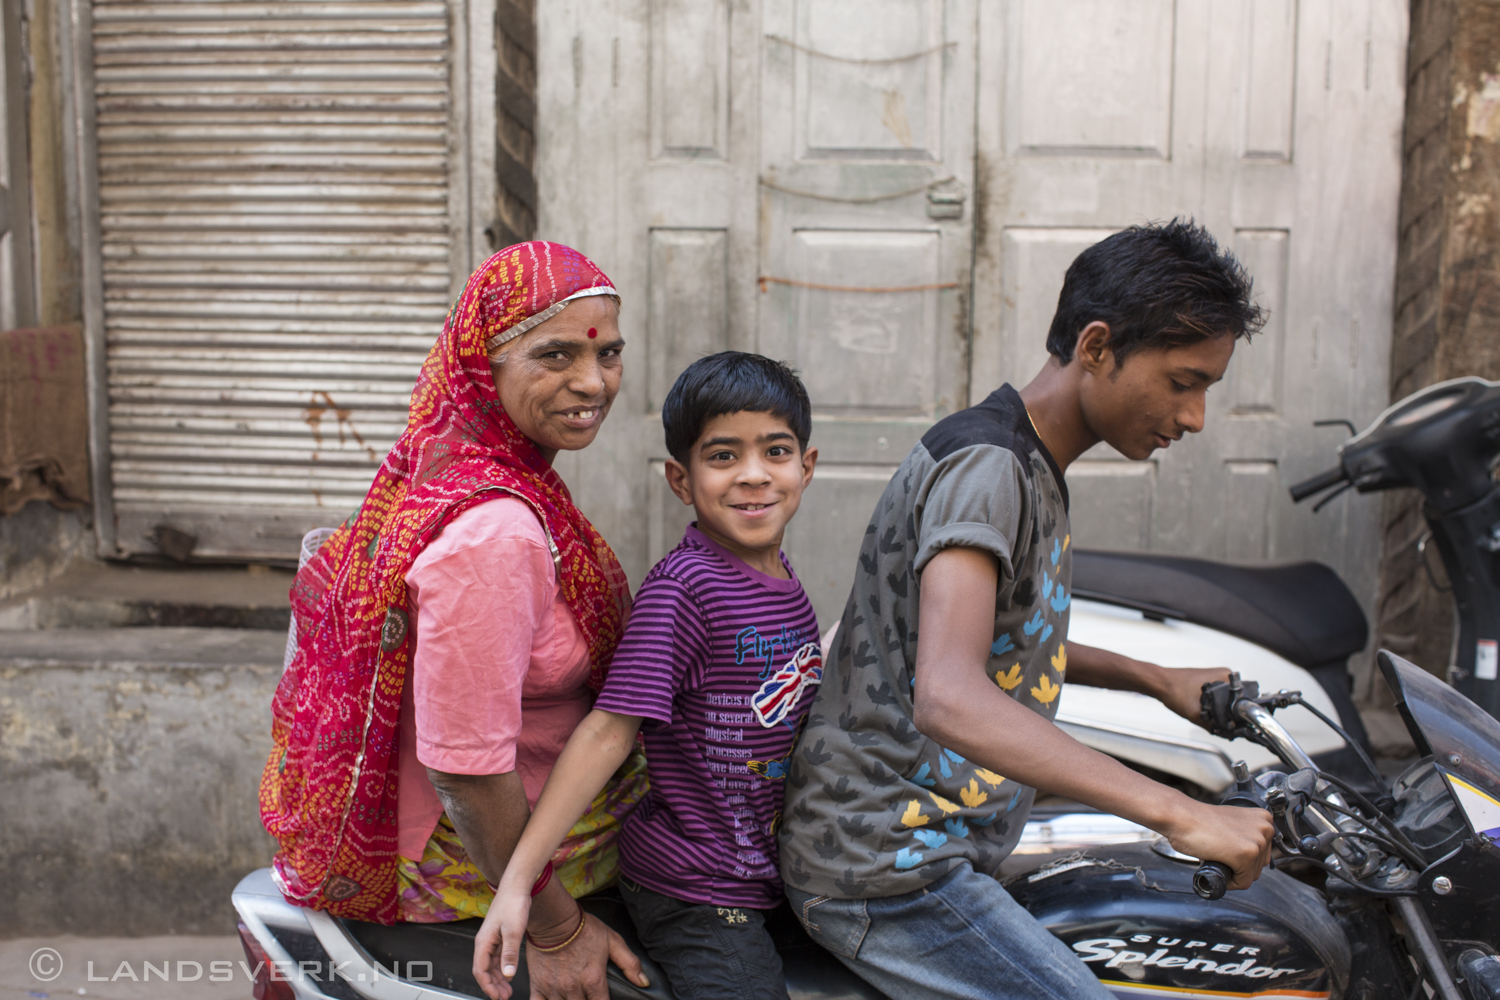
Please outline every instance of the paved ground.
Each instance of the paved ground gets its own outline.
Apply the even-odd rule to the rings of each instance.
[[[253,986],[243,967],[245,956],[238,937],[211,937],[87,938],[60,936],[49,938],[23,938],[0,941],[0,1000],[60,1000],[67,997],[85,996],[102,1000],[250,1000]],[[210,981],[215,972],[229,981]]]

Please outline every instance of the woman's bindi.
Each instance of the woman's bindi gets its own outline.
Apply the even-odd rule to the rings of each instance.
[[[587,336],[591,339],[596,338],[598,334],[597,329],[593,327],[590,327],[587,332]]]

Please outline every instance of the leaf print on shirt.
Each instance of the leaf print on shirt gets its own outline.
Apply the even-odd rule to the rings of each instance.
[[[1061,690],[1061,686],[1054,684],[1049,675],[1043,674],[1038,685],[1030,689],[1030,693],[1040,704],[1047,705],[1056,699]]]
[[[1054,544],[1051,556],[1051,562],[1054,567],[1058,565],[1063,549],[1063,544],[1059,541],[1054,539]]]
[[[1067,659],[1065,644],[1060,643],[1056,652],[1050,659],[1053,668],[1061,678],[1065,674]]]
[[[1032,619],[1026,622],[1022,626],[1022,630],[1025,636],[1029,637],[1036,634],[1043,626],[1044,622],[1042,610],[1038,609]]]
[[[959,811],[959,807],[945,798],[933,792],[928,792],[929,796],[938,807],[945,814],[952,814]]]
[[[997,787],[1006,780],[1004,777],[984,768],[976,768],[975,773],[979,778],[987,783],[992,787]]]
[[[899,870],[906,870],[915,867],[923,862],[924,856],[919,852],[914,852],[909,848],[902,848],[898,851],[894,861],[895,867]]]
[[[1011,666],[1009,671],[996,672],[995,680],[998,686],[1008,692],[1014,690],[1023,680],[1021,664],[1019,662]]]
[[[935,786],[936,780],[930,776],[930,763],[924,762],[911,779],[912,782],[922,786],[930,788]]]
[[[1029,608],[1036,602],[1036,592],[1034,578],[1028,576],[1017,585],[1013,595],[1013,604],[1023,608]]]
[[[980,790],[977,779],[971,778],[967,786],[960,790],[959,797],[967,808],[977,808],[989,799],[988,793]]]
[[[1045,644],[1054,630],[1052,625],[1049,623],[1044,627],[1038,644]]]
[[[959,839],[966,838],[969,834],[969,830],[962,818],[952,818],[945,821],[944,828],[952,836]]]
[[[917,829],[912,833],[927,849],[935,849],[947,842],[947,834],[933,830]]]
[[[930,817],[922,813],[919,801],[913,798],[908,803],[905,811],[901,817],[900,821],[904,826],[912,828],[926,825],[930,821]]]
[[[940,775],[945,779],[951,779],[954,774],[947,758],[939,753],[938,759]]]
[[[991,655],[999,656],[1011,651],[1016,648],[1011,636],[1008,632],[1003,634],[991,644]]]
[[[1062,545],[1062,551],[1066,552],[1069,547],[1071,539],[1071,535],[1067,534],[1064,539]]]
[[[1056,594],[1049,603],[1054,612],[1060,613],[1067,609],[1071,600],[1071,596],[1066,594],[1063,587],[1059,585]]]
[[[1041,593],[1044,600],[1049,599],[1052,594],[1054,583],[1044,568],[1041,572],[1042,586]]]
[[[866,821],[863,816],[858,814],[852,817],[841,816],[837,817],[837,823],[840,829],[848,836],[852,838],[861,838],[867,836],[875,830],[874,826]]]

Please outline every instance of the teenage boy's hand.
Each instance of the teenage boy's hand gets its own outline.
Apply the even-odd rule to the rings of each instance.
[[[1157,698],[1175,713],[1193,723],[1202,727],[1200,712],[1202,688],[1204,684],[1228,680],[1230,672],[1227,667],[1210,668],[1162,668],[1163,686]]]
[[[1246,889],[1257,879],[1262,869],[1270,863],[1274,828],[1270,814],[1262,809],[1211,805],[1184,798],[1179,814],[1173,823],[1161,831],[1176,850],[1195,858],[1222,862],[1234,872],[1229,889]]]

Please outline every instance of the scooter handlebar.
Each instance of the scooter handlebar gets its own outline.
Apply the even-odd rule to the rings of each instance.
[[[1294,502],[1300,502],[1331,487],[1341,484],[1348,479],[1342,466],[1337,466],[1331,469],[1291,486],[1289,492]]]
[[[1217,861],[1203,861],[1193,876],[1193,888],[1196,894],[1206,900],[1216,900],[1222,898],[1226,892],[1233,873],[1227,866]]]

